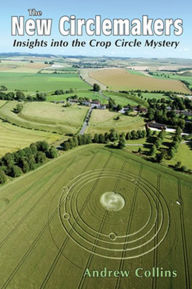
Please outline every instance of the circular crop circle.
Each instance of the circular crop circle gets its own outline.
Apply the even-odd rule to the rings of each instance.
[[[121,210],[124,206],[125,205],[125,201],[123,197],[119,194],[114,192],[106,192],[101,196],[100,201],[101,204],[106,210],[111,211],[117,211]]]
[[[162,243],[166,236],[169,228],[169,211],[165,200],[158,188],[154,187],[149,181],[126,170],[100,169],[95,169],[79,175],[68,184],[62,192],[59,202],[59,216],[61,227],[68,236],[76,245],[89,252],[98,256],[111,259],[133,259],[144,255],[154,250]]]

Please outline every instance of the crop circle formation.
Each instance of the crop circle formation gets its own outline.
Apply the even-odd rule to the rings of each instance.
[[[147,180],[132,173],[126,170],[100,169],[96,169],[84,173],[78,176],[70,182],[67,186],[63,188],[59,204],[59,216],[62,228],[76,245],[91,253],[101,257],[113,259],[133,259],[144,255],[154,250],[162,243],[166,236],[169,228],[169,211],[165,200],[161,192]]]
[[[121,210],[124,206],[125,205],[125,201],[123,197],[119,194],[114,192],[106,192],[101,196],[100,201],[101,204],[106,210],[111,211],[117,211]]]

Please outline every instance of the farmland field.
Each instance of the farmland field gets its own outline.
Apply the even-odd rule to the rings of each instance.
[[[163,79],[159,79],[146,76],[139,75],[131,73],[123,69],[100,69],[98,70],[93,70],[89,73],[91,78],[95,79],[111,89],[116,90],[136,90],[138,89],[143,90],[156,91],[160,90],[165,91],[172,91],[177,92],[190,93],[190,91],[183,83],[178,80]]]
[[[31,130],[19,127],[16,126],[0,120],[0,141],[1,139],[0,146],[0,157],[4,155],[4,154],[8,152],[12,152],[25,147],[29,146],[31,143],[39,141],[45,140],[49,143],[52,143],[60,139],[61,139],[61,135],[54,134],[49,132],[44,132],[35,130]]]
[[[90,89],[84,90],[83,89],[81,90],[77,89],[79,90],[75,90],[75,92],[71,93],[66,93],[62,95],[48,95],[46,99],[48,101],[58,101],[65,100],[70,97],[76,95],[77,95],[78,98],[82,98],[95,99],[99,100],[102,104],[107,103],[107,98],[106,98],[101,94],[97,92],[91,91]]]
[[[3,72],[9,72],[32,73],[36,73],[42,69],[49,67],[50,65],[42,63],[43,62],[32,62],[32,63],[29,61],[15,61],[5,60],[0,62],[0,71]]]
[[[138,129],[143,129],[144,127],[144,123],[143,118],[142,118],[138,116],[126,116],[119,113],[108,111],[110,110],[93,110],[90,120],[87,132],[92,134],[97,133],[109,132],[111,128],[113,128],[119,132],[125,132],[129,131],[133,129],[137,130]],[[119,116],[119,120],[116,120],[117,116]]]
[[[173,165],[174,165],[179,161],[181,161],[182,165],[187,167],[187,168],[192,170],[192,163],[191,159],[192,153],[191,147],[192,149],[192,142],[188,142],[190,143],[184,143],[179,146],[178,152],[177,152],[172,160],[168,161],[165,160],[166,164]]]
[[[49,289],[58,288],[75,289],[103,288],[108,289],[115,288],[128,289],[126,288],[144,289],[148,288],[169,289],[190,288],[190,279],[192,250],[191,241],[192,236],[190,219],[192,202],[191,196],[192,190],[192,182],[190,178],[157,165],[149,163],[123,151],[107,149],[100,145],[88,145],[66,153],[57,159],[48,163],[35,171],[24,176],[0,188],[0,217],[1,221],[0,232],[0,288],[19,289],[31,288],[35,289],[44,288]],[[101,278],[84,276],[85,269],[102,271],[105,267],[107,271],[130,271],[129,277],[111,277]],[[148,270],[152,271],[153,267],[162,270],[176,271],[178,277],[136,277],[134,272],[138,268],[142,268],[139,274],[144,275],[143,271]],[[110,202],[110,196],[118,198],[118,202]],[[106,192],[109,199],[105,200]],[[179,199],[180,205],[176,204]]]
[[[60,104],[54,104],[47,102],[39,102],[25,103],[23,110],[20,114],[16,114],[12,111],[16,106],[17,102],[11,101],[13,102],[8,102],[3,105],[0,109],[0,118],[18,126],[27,128],[59,133],[63,134],[76,133],[80,128],[82,124],[88,109],[87,107],[73,106],[65,108]]]
[[[117,103],[115,104],[121,104],[119,105],[125,106],[129,104],[133,106],[134,105],[138,105],[145,106],[147,105],[146,101],[142,99],[135,95],[127,94],[129,93],[124,93],[109,91],[104,91],[103,93],[106,97],[111,98]],[[144,95],[144,94],[145,93],[141,94]],[[156,95],[155,93],[154,95]]]
[[[34,91],[34,92],[39,91],[43,92],[52,91],[59,89],[68,89],[72,88],[87,89],[91,87],[82,80],[81,80],[78,75],[74,73],[56,74],[46,74],[22,73],[0,72],[0,85],[4,85],[5,86],[10,90],[15,90]]]
[[[168,73],[165,72],[161,73],[153,73],[153,77],[161,79],[167,79],[167,78],[176,80],[180,80],[187,81],[189,84],[190,89],[192,89],[192,74],[191,76],[189,72],[187,73],[185,73],[181,74],[183,73],[178,74],[174,73]]]

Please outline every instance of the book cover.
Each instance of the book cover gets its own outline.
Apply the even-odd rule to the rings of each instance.
[[[113,1],[29,1],[16,1],[7,0],[1,4],[0,32],[1,36],[0,49],[0,289],[191,289],[192,255],[191,237],[192,177],[192,76],[191,3],[187,1]]]

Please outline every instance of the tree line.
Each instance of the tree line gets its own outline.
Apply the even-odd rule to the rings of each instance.
[[[6,183],[7,177],[10,177],[15,178],[32,170],[33,170],[44,163],[49,159],[56,158],[57,156],[57,151],[55,147],[54,146],[50,146],[46,141],[38,141],[40,142],[32,143],[30,146],[12,153],[6,153],[0,160],[0,184]]]
[[[20,91],[12,92],[5,93],[5,92],[0,91],[0,100],[7,100],[14,101],[12,100],[23,101],[45,101],[46,99],[47,94],[45,93],[40,92],[36,92],[35,96],[33,96],[29,95],[25,96],[24,92]]]
[[[110,143],[108,142],[114,143],[114,147],[122,149],[125,145],[126,140],[133,140],[143,138],[147,135],[145,130],[136,130],[138,131],[133,130],[129,132],[125,133],[119,133],[117,132],[113,129],[111,129],[110,132],[102,133],[98,134],[96,133],[93,137],[89,134],[74,136],[63,142],[61,145],[64,151],[66,151],[78,146],[93,143],[100,143],[105,144]]]

